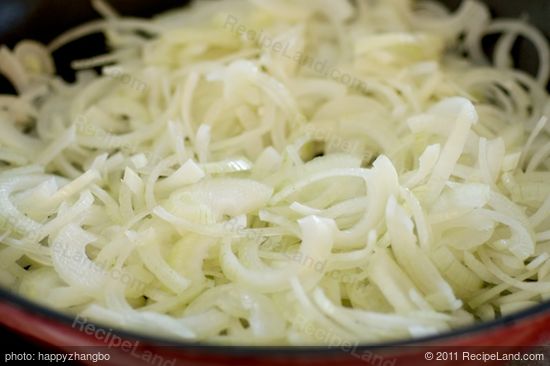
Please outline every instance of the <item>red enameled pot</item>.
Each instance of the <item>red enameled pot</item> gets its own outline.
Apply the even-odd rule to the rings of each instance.
[[[0,289],[0,324],[49,349],[74,353],[101,354],[110,361],[94,363],[94,359],[90,357],[86,364],[133,365],[155,365],[216,366],[235,365],[290,366],[305,365],[334,366],[369,365],[381,366],[434,364],[441,365],[476,365],[484,362],[464,359],[466,353],[479,355],[520,351],[524,352],[534,346],[550,344],[550,301],[505,318],[457,330],[447,334],[409,341],[388,343],[374,346],[366,345],[338,345],[330,347],[232,347],[173,342],[145,335],[140,335],[91,324],[54,312]],[[31,38],[46,41],[63,31],[82,22],[93,18],[94,14],[87,0],[1,0],[0,5],[0,44],[13,45],[18,39]],[[496,16],[513,17],[524,17],[550,35],[550,0],[527,0],[521,1],[487,0]],[[65,47],[55,55],[58,70],[68,79],[72,77],[69,66],[70,61],[98,54],[105,47],[101,36],[97,36]],[[146,16],[187,3],[183,0],[110,0],[112,4],[124,14]],[[536,65],[536,58],[528,44],[517,49],[517,60],[519,67],[532,71]],[[0,80],[0,93],[10,92],[10,88],[5,80]],[[460,0],[443,1],[455,8]],[[487,47],[491,47],[489,38]]]

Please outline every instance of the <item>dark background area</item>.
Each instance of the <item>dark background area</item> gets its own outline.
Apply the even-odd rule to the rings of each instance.
[[[26,37],[43,41],[50,40],[62,32],[97,16],[94,12],[90,0],[0,0],[0,40],[5,44],[12,44],[21,39],[21,34]],[[132,16],[139,16],[146,17],[170,8],[183,5],[188,2],[184,0],[107,0],[110,4],[122,14]]]
[[[24,38],[35,39],[45,42],[49,41],[62,32],[83,22],[96,17],[88,0],[0,0],[0,44],[5,44],[11,47],[18,41]],[[515,18],[524,17],[550,35],[550,0],[486,0],[494,12],[494,16]],[[69,64],[72,60],[89,57],[104,51],[105,47],[102,36],[92,36],[63,48],[55,54],[57,67],[66,75],[70,75]],[[172,7],[184,5],[187,0],[108,0],[121,14],[136,16],[149,16]],[[0,326],[0,336],[3,352],[52,352],[36,345]],[[523,42],[519,44],[515,51],[518,57],[519,67],[528,70],[535,70],[537,63],[532,47]],[[0,93],[10,92],[11,88],[4,78],[0,76]],[[441,0],[452,8],[456,8],[461,0]],[[0,362],[5,361],[2,356]]]
[[[64,31],[97,17],[91,5],[90,0],[0,0],[0,43],[11,47],[20,40],[25,38],[48,42]],[[524,18],[550,36],[550,24],[548,20],[550,13],[550,0],[479,0],[488,4],[492,10],[494,16],[510,18]],[[71,60],[88,58],[106,52],[104,37],[100,35],[94,35],[72,43],[62,48],[54,53],[57,69],[66,79],[71,80],[73,75],[70,66]],[[139,17],[149,17],[153,14],[187,4],[189,0],[105,0],[123,15]],[[519,41],[514,49],[518,68],[534,73],[538,66],[537,56],[534,48],[527,42]],[[455,10],[463,0],[438,0]],[[0,92],[13,91],[5,79],[0,76]],[[489,52],[495,38],[488,36],[484,44]]]
[[[9,45],[20,39],[22,35],[26,37],[46,41],[51,39],[63,31],[68,29],[94,17],[94,13],[89,0],[0,0],[0,42]],[[528,20],[550,34],[550,24],[547,19],[550,12],[550,1],[544,0],[484,0],[494,11],[499,17],[519,17],[527,14]],[[121,14],[135,16],[147,16],[174,7],[186,4],[188,0],[108,0]],[[451,8],[456,9],[462,0],[439,0]]]

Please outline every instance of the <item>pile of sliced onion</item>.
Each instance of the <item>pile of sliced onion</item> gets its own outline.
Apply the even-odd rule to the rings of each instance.
[[[550,102],[545,87],[549,79],[550,56],[547,42],[540,32],[523,21],[492,20],[484,4],[466,0],[454,14],[433,2],[324,0],[293,1],[271,0],[201,1],[150,20],[124,18],[103,1],[92,2],[104,19],[74,29],[47,45],[24,40],[13,49],[0,48],[0,70],[13,84],[19,95],[0,95],[0,285],[47,306],[114,326],[179,339],[229,344],[295,345],[376,342],[437,334],[480,321],[490,321],[539,303],[550,296]],[[89,60],[74,60],[78,81],[69,84],[56,75],[52,52],[84,36],[103,31],[113,51]],[[539,69],[534,77],[514,68],[510,52],[519,36],[531,41],[539,53]],[[480,45],[484,35],[499,33],[492,64]]]

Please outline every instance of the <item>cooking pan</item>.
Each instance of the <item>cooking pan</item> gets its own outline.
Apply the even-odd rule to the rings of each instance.
[[[339,345],[328,347],[232,347],[170,341],[145,334],[138,334],[87,323],[42,307],[0,288],[0,323],[32,341],[54,350],[92,354],[102,353],[103,357],[89,358],[83,362],[89,364],[214,366],[221,365],[353,365],[422,365],[431,362],[439,364],[477,364],[462,358],[462,352],[494,352],[497,346],[499,351],[526,351],[526,347],[542,345],[550,341],[550,301],[509,316],[494,321],[478,324],[440,335],[411,340],[373,345]],[[67,29],[97,17],[87,0],[0,0],[0,44],[14,45],[19,39],[30,38],[46,42]],[[526,18],[546,34],[550,36],[550,0],[486,0],[494,15],[499,17]],[[69,81],[74,77],[69,66],[71,60],[89,57],[105,51],[104,38],[98,35],[88,37],[65,47],[54,55],[59,72]],[[186,5],[184,0],[110,0],[109,2],[123,14],[146,17],[173,7]],[[514,55],[519,68],[532,72],[537,69],[537,58],[533,48],[526,42],[519,42]],[[5,79],[0,77],[0,93],[8,93],[13,91]],[[456,8],[461,0],[442,1],[451,8]],[[483,46],[490,51],[493,40],[487,36]]]

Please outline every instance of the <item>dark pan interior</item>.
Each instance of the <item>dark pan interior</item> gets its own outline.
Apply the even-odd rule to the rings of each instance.
[[[27,38],[47,42],[65,30],[97,17],[88,0],[0,0],[0,45],[5,44],[11,47],[19,40]],[[547,19],[550,15],[550,0],[484,0],[490,6],[495,17],[524,18],[541,29],[550,39],[550,23]],[[103,36],[97,35],[73,43],[54,53],[59,72],[69,81],[73,75],[68,64],[73,60],[89,57],[106,51]],[[188,0],[108,0],[121,14],[146,17],[159,12],[187,4]],[[537,58],[533,48],[526,42],[520,42],[514,51],[518,67],[530,72],[536,70]],[[454,332],[446,336],[454,336],[477,331],[549,310],[550,303],[546,303],[501,321],[478,325],[470,329]],[[66,323],[71,321],[68,317],[55,314],[5,292],[0,288],[0,300],[6,300],[35,312],[40,312],[56,318]],[[6,80],[0,76],[0,93],[8,93],[13,91]],[[440,0],[454,9],[460,4],[461,0]],[[491,49],[491,37],[488,37],[485,47]],[[125,333],[130,338],[141,338],[140,336]]]
[[[91,6],[89,0],[0,0],[0,44],[12,46],[20,40],[26,38],[47,42],[64,31],[91,19],[98,17]],[[550,23],[547,18],[550,13],[550,0],[482,0],[490,6],[494,16],[512,18],[524,18],[542,30],[550,39]],[[69,66],[72,60],[85,58],[106,52],[103,36],[97,35],[88,37],[64,47],[54,54],[59,74],[71,81],[73,74]],[[107,0],[122,14],[131,16],[146,17],[179,6],[187,4],[190,0]],[[536,72],[538,63],[535,50],[529,43],[519,41],[514,51],[514,56],[518,67],[533,74]],[[11,88],[4,78],[0,78],[0,93],[11,92]],[[462,0],[438,0],[453,9],[459,6]],[[484,43],[486,49],[490,50],[494,38],[488,36]]]
[[[50,39],[64,30],[97,16],[90,5],[90,0],[0,0],[0,42],[11,44],[19,39],[27,37],[45,41]],[[550,36],[550,22],[548,22],[548,16],[550,12],[550,2],[546,0],[482,0],[490,6],[496,16],[501,17],[520,17],[527,16],[529,21]],[[184,0],[107,0],[122,14],[136,16],[147,16],[178,6],[182,6],[190,1]],[[462,0],[438,0],[454,9],[460,4]]]

